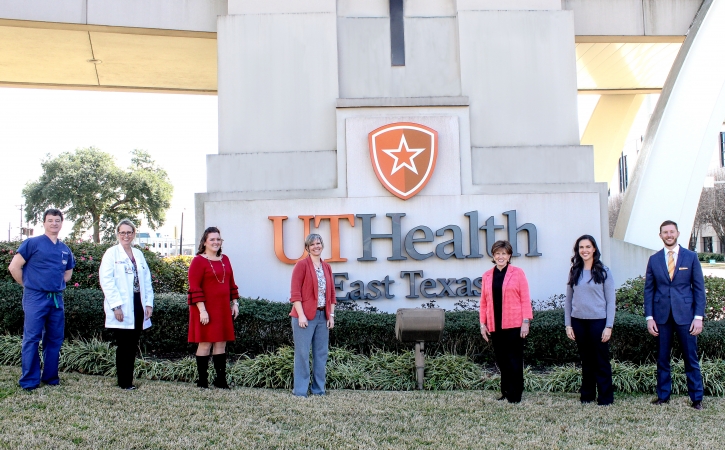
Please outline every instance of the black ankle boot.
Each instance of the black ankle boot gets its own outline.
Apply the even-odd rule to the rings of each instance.
[[[197,365],[197,369],[199,377],[197,381],[197,387],[204,388],[208,388],[208,374],[209,356],[198,356],[197,354],[196,359]]]
[[[218,388],[229,389],[226,378],[226,353],[222,354],[213,355],[213,359],[214,367],[216,374],[215,380],[213,381],[213,385]]]

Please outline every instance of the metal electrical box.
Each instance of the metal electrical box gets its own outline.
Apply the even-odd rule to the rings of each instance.
[[[445,321],[445,312],[441,309],[414,309],[398,309],[396,316],[396,324],[395,328],[396,338],[402,342],[418,342],[423,341],[432,342],[436,342],[440,340],[443,332]]]

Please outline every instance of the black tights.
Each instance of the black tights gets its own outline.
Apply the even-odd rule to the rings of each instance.
[[[140,293],[134,293],[134,329],[115,329],[114,334],[117,346],[116,357],[117,379],[119,387],[126,388],[132,386],[135,361],[140,335],[143,328],[144,316],[144,309],[141,303]]]

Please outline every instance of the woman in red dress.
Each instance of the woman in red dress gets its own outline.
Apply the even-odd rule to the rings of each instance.
[[[191,262],[188,275],[189,285],[188,302],[189,306],[189,325],[188,342],[198,343],[196,356],[198,375],[197,387],[208,388],[208,374],[209,354],[211,350],[216,376],[213,385],[219,388],[229,389],[226,379],[226,342],[235,340],[233,321],[238,315],[238,289],[235,283],[230,261],[222,252],[221,246],[223,241],[218,228],[209,226],[203,233],[197,254]]]

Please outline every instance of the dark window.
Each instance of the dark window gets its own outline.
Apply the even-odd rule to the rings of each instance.
[[[627,157],[622,152],[622,154],[619,160],[619,192],[624,193],[628,186],[628,176]]]
[[[713,253],[713,241],[712,237],[703,237],[702,239],[703,243],[702,248],[702,252],[707,253]]]
[[[721,132],[720,135],[720,167],[725,167],[725,132]]]
[[[725,254],[725,241],[721,240],[719,242],[719,253],[724,254]]]
[[[390,25],[391,41],[391,66],[405,66],[405,54],[404,31],[404,10],[403,0],[390,0],[389,3]]]

